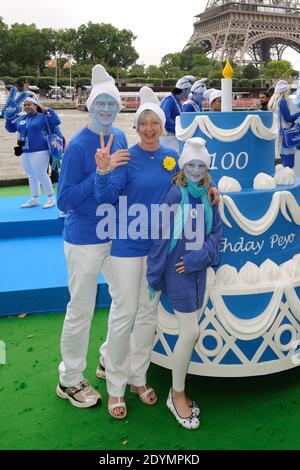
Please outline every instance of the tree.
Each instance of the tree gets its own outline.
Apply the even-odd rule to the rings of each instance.
[[[182,70],[186,72],[190,71],[194,66],[193,61],[194,56],[203,56],[206,58],[204,51],[200,46],[191,46],[186,49],[180,54],[180,65]],[[208,57],[207,60],[209,61]]]
[[[170,53],[162,57],[161,64],[161,68],[163,68],[165,70],[170,69],[168,68],[179,67],[180,69],[181,58],[181,54],[179,53]]]
[[[19,66],[24,67],[29,66],[36,70],[42,65],[46,58],[50,48],[49,37],[49,30],[44,30],[42,31],[38,30],[34,24],[28,25],[14,23],[8,31],[9,41],[6,51],[6,59],[15,62]]]
[[[87,25],[82,25],[78,28],[74,54],[77,61],[100,63],[108,66],[126,68],[134,64],[139,57],[132,44],[136,38],[132,32],[125,29],[119,30],[110,24],[97,24],[89,22]]]
[[[256,67],[252,64],[247,64],[249,65],[244,66],[242,70],[242,78],[249,79],[253,79],[258,78],[260,74],[258,68]]]
[[[291,63],[285,60],[280,60],[278,61],[271,61],[267,63],[263,70],[263,73],[266,78],[288,78],[292,77],[293,73],[293,69],[292,68]]]
[[[145,69],[144,65],[136,64],[131,67],[131,68],[128,75],[130,76],[128,77],[134,77],[132,78],[139,77],[144,77],[145,75]]]
[[[8,35],[8,28],[6,24],[3,21],[2,17],[0,17],[0,45],[1,43],[0,52],[0,62],[2,62],[4,60],[5,56],[5,51],[9,40]]]
[[[162,72],[161,68],[154,65],[149,65],[146,71],[148,77],[159,78],[163,77],[164,75],[163,70]]]

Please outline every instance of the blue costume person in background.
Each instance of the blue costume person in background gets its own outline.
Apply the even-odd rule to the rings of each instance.
[[[164,112],[166,117],[166,124],[165,128],[167,133],[167,136],[160,137],[160,141],[163,146],[175,149],[178,153],[179,149],[179,144],[176,138],[175,133],[176,117],[180,115],[182,111],[182,105],[181,103],[187,99],[191,89],[192,85],[196,78],[192,76],[186,76],[178,80],[174,89],[171,94],[163,99],[160,106]]]
[[[296,147],[287,147],[281,136],[282,131],[280,130],[283,128],[288,128],[292,127],[300,116],[300,111],[293,114],[291,114],[288,101],[289,97],[290,87],[288,83],[284,80],[280,80],[276,85],[274,94],[271,99],[269,105],[269,109],[273,111],[277,110],[279,119],[280,133],[279,151],[284,168],[287,167],[294,168],[295,164],[295,155]]]
[[[203,103],[203,95],[206,90],[206,86],[207,78],[204,78],[194,83],[191,89],[191,92],[187,101],[183,104],[182,108],[182,112],[202,112],[203,110],[202,101]]]

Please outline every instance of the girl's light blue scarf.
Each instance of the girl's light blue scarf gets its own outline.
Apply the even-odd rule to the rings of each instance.
[[[210,202],[208,198],[208,188],[204,186],[199,186],[198,183],[195,183],[186,178],[186,181],[188,185],[187,187],[179,186],[182,194],[181,202],[174,220],[174,228],[171,242],[170,244],[169,253],[171,253],[176,246],[178,241],[181,237],[183,230],[188,218],[189,212],[188,208],[189,204],[189,194],[196,199],[201,198],[201,203],[203,204],[205,217],[206,234],[207,236],[211,233],[213,220],[213,211]]]

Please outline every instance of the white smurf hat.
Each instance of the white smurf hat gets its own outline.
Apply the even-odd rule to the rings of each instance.
[[[178,89],[184,90],[185,89],[191,88],[191,87],[193,83],[196,79],[194,76],[188,75],[189,76],[185,76],[178,80],[175,86]]]
[[[140,105],[135,115],[134,120],[134,126],[137,130],[138,126],[138,122],[139,118],[144,111],[148,110],[154,112],[158,116],[162,123],[164,129],[166,122],[166,117],[164,111],[160,108],[160,104],[159,100],[151,88],[145,86],[140,89],[139,93],[140,97]]]
[[[40,106],[40,102],[36,94],[32,93],[29,95],[28,95],[24,101],[24,103],[26,102],[30,102],[35,104],[36,106]]]
[[[290,90],[290,87],[287,81],[283,80],[279,80],[275,87],[275,94],[279,94],[284,93]]]
[[[201,93],[205,92],[206,88],[206,83],[208,79],[206,78],[199,80],[194,83],[191,89],[191,92],[196,93]]]
[[[115,80],[110,76],[102,65],[98,64],[93,67],[92,72],[92,89],[88,99],[86,103],[88,111],[91,111],[93,104],[95,100],[99,95],[106,94],[116,100],[119,106],[119,112],[122,107],[121,101],[120,94],[115,84]]]
[[[210,168],[211,164],[211,158],[206,147],[206,142],[203,138],[195,137],[186,140],[183,150],[178,163],[181,170],[183,169],[184,165],[194,160],[197,160],[205,163],[208,169]]]
[[[222,92],[221,90],[213,89],[209,89],[204,92],[204,99],[208,99],[210,104],[216,99],[222,97]]]

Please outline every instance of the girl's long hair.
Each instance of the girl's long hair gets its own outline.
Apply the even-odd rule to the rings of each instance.
[[[172,182],[174,185],[186,187],[187,185],[183,171],[182,170],[179,172],[173,177]],[[208,172],[207,169],[205,175],[203,179],[199,184],[201,186],[209,187],[211,183],[211,177]]]

